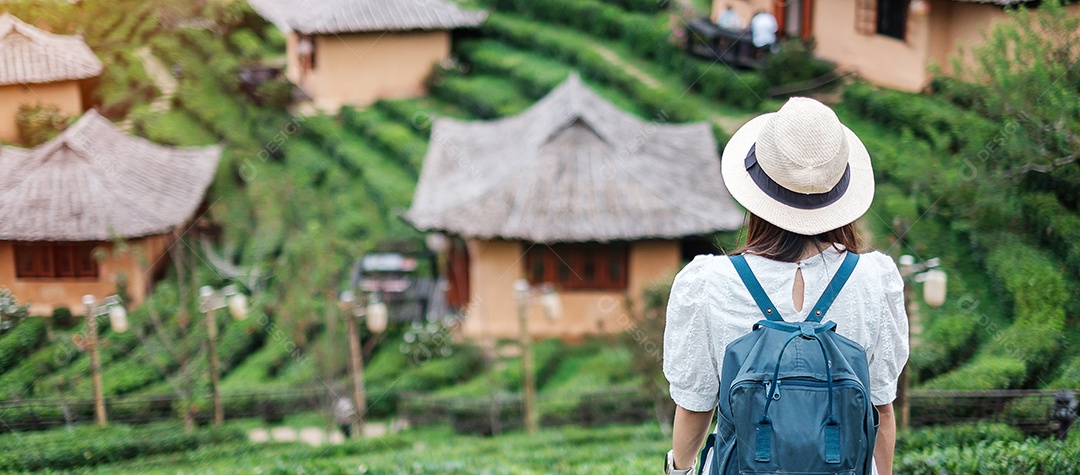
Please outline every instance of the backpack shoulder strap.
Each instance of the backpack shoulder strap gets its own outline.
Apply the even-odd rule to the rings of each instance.
[[[747,288],[762,313],[768,320],[777,321],[783,321],[775,306],[771,301],[748,265],[743,255],[728,256],[744,284]]]
[[[845,259],[831,280],[806,320],[810,322],[820,322],[851,275],[859,260],[859,254],[852,252],[846,252]]]

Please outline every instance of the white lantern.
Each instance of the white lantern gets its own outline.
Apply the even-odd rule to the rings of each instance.
[[[563,310],[560,296],[559,295],[550,284],[546,284],[543,288],[541,293],[540,302],[546,316],[550,319],[554,320],[561,317]]]
[[[236,293],[228,297],[227,305],[231,316],[236,320],[241,321],[246,319],[249,312],[248,301],[245,295],[240,293]]]
[[[930,11],[930,6],[929,1],[925,0],[914,0],[910,3],[909,8],[910,12],[915,16],[923,16],[927,15]]]
[[[113,331],[120,334],[126,333],[129,327],[126,310],[122,305],[111,305],[109,308],[109,312],[110,326]]]
[[[910,266],[914,265],[916,259],[911,255],[906,254],[899,257],[899,265],[903,267]]]
[[[370,331],[375,334],[380,334],[385,331],[388,323],[388,310],[386,304],[382,302],[377,298],[373,298],[366,307],[367,319],[367,325]]]
[[[923,295],[925,302],[932,307],[941,307],[945,302],[946,296],[947,278],[946,273],[938,269],[932,269],[925,272],[923,284],[924,284]]]
[[[436,232],[426,235],[425,242],[429,250],[437,254],[441,254],[449,250],[450,244],[449,238],[445,234]]]
[[[516,279],[513,284],[514,298],[517,300],[523,300],[529,297],[530,287],[528,281],[524,279]]]

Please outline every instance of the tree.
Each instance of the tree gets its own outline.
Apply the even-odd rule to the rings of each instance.
[[[1068,189],[1075,191],[1080,182],[1080,168],[1075,163],[1080,152],[1080,68],[1073,67],[1080,57],[1080,15],[1070,11],[1057,0],[1042,2],[1037,11],[1021,8],[1011,11],[1009,20],[997,23],[982,43],[972,49],[970,62],[963,56],[952,59],[955,76],[976,85],[968,90],[974,95],[971,102],[978,112],[1001,123],[1007,136],[1003,137],[1000,153],[986,153],[977,158],[987,162],[978,164],[1001,172],[1007,177],[1020,181],[1032,173],[1055,172],[1054,180],[1068,183]]]

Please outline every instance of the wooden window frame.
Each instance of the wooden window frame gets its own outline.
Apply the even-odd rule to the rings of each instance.
[[[16,279],[95,279],[99,277],[99,267],[93,255],[95,249],[101,243],[93,242],[15,242],[14,249]]]
[[[877,34],[878,16],[878,0],[855,0],[855,31],[860,34],[870,36]]]
[[[814,0],[787,0],[775,2],[773,15],[777,19],[778,27],[778,33],[788,38],[787,33],[787,9],[790,8],[791,2],[800,2],[799,33],[799,38],[805,41],[810,41],[813,37],[813,20]]]
[[[587,242],[583,243],[533,244],[525,243],[525,272],[527,280],[533,285],[549,283],[554,284],[557,289],[565,291],[622,291],[627,290],[630,244],[626,242],[614,242],[606,243]]]

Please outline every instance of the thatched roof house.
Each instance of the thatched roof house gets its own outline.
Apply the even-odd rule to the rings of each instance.
[[[25,149],[11,146],[0,149],[0,200],[4,205],[0,210],[0,241],[103,241],[117,237],[132,238],[168,232],[192,217],[214,175],[221,152],[221,147],[171,148],[126,134],[92,109],[53,140],[32,149]]]
[[[396,98],[417,96],[424,93],[424,81],[433,65],[449,58],[452,30],[479,26],[487,16],[485,12],[462,9],[450,0],[321,0],[317,2],[298,0],[248,0],[253,9],[284,32],[287,37],[287,76],[304,90],[318,108],[332,111],[345,104],[363,106],[383,98]]]
[[[252,7],[264,17],[284,31],[294,31],[304,35],[419,30],[445,30],[457,28],[478,26],[486,16],[486,12],[465,10],[448,0],[326,0],[318,2],[306,2],[294,0],[250,0]]]
[[[432,140],[408,217],[420,229],[445,231],[467,237],[517,239],[541,242],[573,242],[675,238],[738,228],[744,217],[722,183],[716,143],[708,123],[678,124],[652,124],[623,111],[589,90],[575,74],[522,114],[489,122],[466,122],[441,118],[433,124]]]
[[[0,149],[0,256],[0,285],[10,288],[20,299],[44,306],[76,306],[84,293],[115,293],[116,275],[124,272],[131,296],[140,301],[149,286],[151,269],[179,230],[193,218],[214,175],[222,152],[219,146],[182,148],[166,147],[126,134],[95,111],[89,111],[53,140],[31,149],[10,146]],[[122,239],[134,244],[141,256],[110,256],[103,261],[93,253],[94,249],[110,250],[115,239]]]
[[[708,123],[662,124],[647,122],[619,109],[586,87],[576,73],[520,115],[484,122],[439,119],[433,124],[432,138],[407,219],[421,230],[440,231],[459,237],[458,258],[451,257],[451,267],[458,266],[450,284],[459,292],[449,300],[469,309],[465,333],[513,336],[517,330],[509,282],[524,276],[534,284],[551,283],[562,291],[568,315],[557,323],[537,320],[537,333],[566,336],[619,329],[602,323],[613,312],[623,312],[622,305],[598,305],[598,299],[636,297],[649,284],[672,277],[681,264],[683,238],[736,229],[742,224],[743,212],[730,197],[722,181],[716,141]]]
[[[82,79],[98,76],[102,71],[102,63],[93,53],[81,37],[57,35],[44,31],[24,22],[8,13],[2,13],[0,17],[0,85],[32,83],[41,83]]]
[[[954,59],[966,68],[978,64],[972,49],[983,43],[995,24],[1009,18],[1009,11],[1018,7],[1037,8],[1041,2],[1034,0],[833,0],[825,1],[803,0],[712,0],[712,18],[715,22],[729,6],[746,24],[758,11],[771,12],[775,17],[779,27],[778,38],[800,38],[814,41],[816,55],[835,63],[840,69],[856,73],[863,79],[891,88],[917,92],[924,90],[935,76],[935,68],[946,74],[953,74]],[[1066,1],[1068,14],[1073,17],[1080,16],[1080,4]]]
[[[100,75],[102,71],[102,64],[81,37],[58,35],[44,31],[24,22],[8,13],[2,13],[0,17],[0,140],[11,141],[16,139],[15,114],[21,106],[47,105],[55,107],[65,114],[74,115],[84,111],[84,99],[80,81]]]

